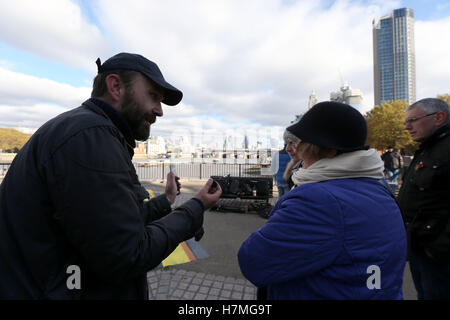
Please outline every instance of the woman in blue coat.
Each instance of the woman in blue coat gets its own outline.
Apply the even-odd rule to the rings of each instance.
[[[287,128],[288,136],[295,136],[297,141],[284,141],[294,144],[298,158],[303,159],[302,168],[295,172],[292,178],[296,187],[280,199],[274,207],[266,224],[247,238],[237,254],[241,270],[245,277],[258,287],[267,287],[267,299],[402,299],[402,285],[406,256],[406,236],[400,211],[393,197],[381,182],[383,178],[383,163],[377,151],[364,145],[367,135],[367,127],[363,116],[355,109],[348,105],[332,102],[322,102],[310,109],[299,122]]]

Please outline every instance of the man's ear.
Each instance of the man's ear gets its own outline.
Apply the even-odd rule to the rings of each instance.
[[[114,102],[118,102],[121,98],[124,91],[123,86],[123,84],[120,78],[117,74],[110,74],[105,78],[105,82],[107,87],[107,92]]]
[[[447,114],[444,112],[437,112],[435,116],[436,121],[436,125],[440,127],[441,126],[446,123],[447,118]]]

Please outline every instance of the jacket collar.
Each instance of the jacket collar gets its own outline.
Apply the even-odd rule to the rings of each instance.
[[[446,124],[438,129],[420,145],[419,149],[421,150],[430,145],[445,137],[450,134],[450,124]]]
[[[86,101],[92,103],[96,106],[100,108],[113,123],[117,127],[124,137],[128,145],[129,153],[132,158],[134,154],[134,148],[136,147],[136,143],[131,129],[127,122],[119,112],[114,109],[111,105],[99,99],[95,98],[91,98]]]

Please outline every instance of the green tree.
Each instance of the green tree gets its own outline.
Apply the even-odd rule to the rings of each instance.
[[[406,110],[409,105],[404,101],[390,101],[378,106],[376,106],[365,115],[368,127],[368,135],[367,142],[370,146],[379,150],[383,150],[388,146],[392,146],[397,149],[403,149],[408,153],[412,153],[418,146],[418,144],[412,140],[408,132],[404,128],[403,122],[405,118]]]
[[[438,93],[437,98],[442,100],[446,102],[446,103],[450,105],[450,94],[439,94]]]

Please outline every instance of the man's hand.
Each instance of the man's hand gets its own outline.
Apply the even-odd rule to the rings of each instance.
[[[205,209],[206,210],[214,206],[219,199],[221,194],[222,194],[222,190],[219,184],[215,182],[215,186],[213,186],[213,179],[210,178],[206,183],[202,189],[195,195],[195,198],[199,199],[203,204]]]
[[[178,194],[178,190],[181,188],[181,184],[179,182],[179,178],[175,176],[171,171],[167,175],[167,181],[165,190],[165,194],[168,199],[172,205],[175,201],[176,195]]]

